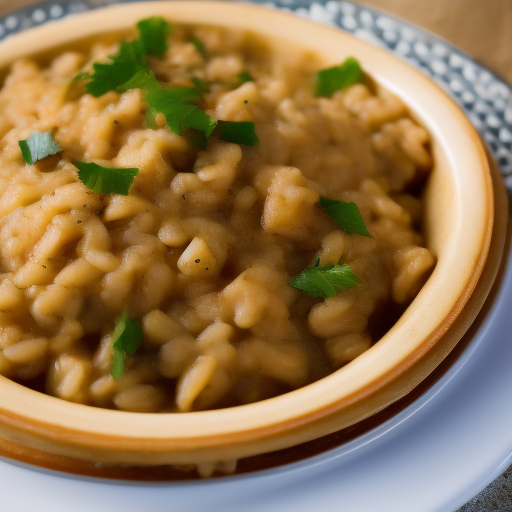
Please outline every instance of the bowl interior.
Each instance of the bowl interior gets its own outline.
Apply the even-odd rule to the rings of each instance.
[[[328,420],[332,415],[366,399],[401,375],[431,349],[453,322],[469,298],[484,267],[490,242],[493,222],[493,194],[487,159],[479,137],[460,109],[433,82],[395,57],[345,33],[283,13],[250,5],[215,2],[182,2],[178,1],[123,5],[70,17],[9,38],[1,44],[0,69],[4,70],[14,59],[33,54],[33,48],[46,52],[70,42],[110,32],[131,29],[139,19],[160,14],[175,22],[214,25],[249,30],[267,38],[283,51],[290,46],[304,48],[319,55],[327,66],[335,64],[354,54],[377,84],[396,94],[408,107],[413,117],[430,132],[435,165],[424,193],[425,209],[424,230],[428,247],[438,259],[435,270],[416,298],[389,332],[367,352],[333,374],[304,388],[263,402],[223,410],[175,414],[139,414],[97,409],[69,403],[37,393],[0,376],[0,436],[18,443],[79,458],[117,463],[167,463],[216,458],[223,449],[223,458],[234,458],[276,449],[326,434],[346,425]],[[387,399],[383,398],[377,404],[370,401],[346,421],[353,423],[385,407]],[[295,437],[288,434],[293,431],[299,432]]]

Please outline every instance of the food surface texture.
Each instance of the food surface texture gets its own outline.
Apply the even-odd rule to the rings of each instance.
[[[71,402],[135,412],[183,412],[235,406],[273,397],[312,383],[351,362],[377,342],[415,296],[434,266],[434,259],[421,236],[421,188],[432,166],[428,132],[413,121],[401,100],[374,85],[353,57],[328,70],[314,55],[264,42],[253,34],[210,27],[177,26],[152,17],[116,42],[105,39],[40,60],[19,59],[7,70],[0,97],[0,374],[35,389]]]

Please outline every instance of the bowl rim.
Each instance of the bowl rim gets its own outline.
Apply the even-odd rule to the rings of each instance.
[[[238,27],[274,38],[279,33],[279,38],[322,54],[324,60],[335,63],[354,53],[375,82],[400,97],[443,148],[454,171],[458,202],[466,215],[450,248],[464,251],[458,274],[439,264],[419,294],[399,320],[381,340],[361,356],[336,372],[305,387],[265,401],[221,410],[166,414],[134,413],[102,409],[71,403],[33,391],[0,375],[0,435],[7,438],[22,432],[32,440],[36,438],[65,444],[69,450],[76,446],[106,450],[119,449],[128,452],[145,451],[151,453],[167,451],[198,453],[203,449],[214,448],[235,442],[241,444],[267,438],[270,444],[281,434],[311,422],[318,421],[371,395],[398,377],[428,352],[448,329],[469,299],[484,268],[490,243],[493,223],[493,190],[486,154],[476,131],[459,107],[437,85],[411,66],[385,51],[342,31],[299,18],[291,14],[254,5],[212,1],[175,1],[122,4],[70,16],[9,37],[1,43],[0,69],[19,57],[32,54],[25,48],[37,48],[37,53],[73,40],[134,27],[137,20],[153,15],[162,15],[176,22],[232,27],[235,19]],[[426,303],[444,314],[434,327],[416,324]],[[447,283],[454,286],[440,297],[436,290],[437,283]],[[303,33],[308,33],[315,45],[303,44]],[[384,360],[377,373],[365,372]],[[410,84],[405,91],[397,84],[400,79]],[[469,226],[472,230],[470,241],[463,231]],[[444,113],[443,124],[438,123],[438,110]],[[411,82],[416,87],[412,94]]]

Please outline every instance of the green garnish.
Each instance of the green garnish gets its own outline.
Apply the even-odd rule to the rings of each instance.
[[[210,136],[217,122],[197,106],[201,92],[195,87],[173,86],[167,89],[163,88],[150,70],[146,69],[138,72],[133,78],[123,85],[123,89],[140,88],[143,92],[143,96],[148,108],[146,119],[148,126],[154,127],[156,114],[161,112],[165,117],[169,128],[178,135],[190,128],[205,132],[206,138]]]
[[[92,74],[88,72],[81,72],[74,77],[71,82],[72,84],[78,82],[82,80],[89,80],[92,78]]]
[[[151,129],[154,130],[158,130],[160,127],[156,120],[157,112],[151,109],[148,109],[146,113],[146,119],[145,117],[146,126]]]
[[[86,187],[95,192],[102,194],[107,194],[114,193],[122,195],[128,195],[129,189],[135,177],[139,172],[139,168],[112,168],[104,167],[95,163],[89,163],[76,161],[72,163],[79,169],[78,176],[80,180]]]
[[[333,218],[343,231],[349,234],[357,234],[372,238],[372,236],[368,230],[357,206],[354,202],[346,202],[328,199],[321,197],[320,200],[320,205],[325,212],[332,218]]]
[[[341,291],[350,289],[362,283],[362,281],[353,271],[348,265],[334,265],[322,267],[318,266],[309,267],[304,270],[297,276],[291,279],[290,284],[294,287],[304,291],[314,297],[318,297],[327,298],[336,296]]]
[[[93,63],[93,75],[82,73],[76,79],[89,79],[85,90],[96,98],[112,90],[122,93],[130,89],[142,89],[143,97],[148,106],[146,122],[150,128],[157,129],[156,114],[163,114],[170,129],[179,136],[189,128],[203,133],[207,139],[218,124],[220,131],[219,136],[223,140],[249,146],[258,145],[260,142],[255,132],[254,122],[240,122],[218,121],[197,106],[201,93],[209,90],[209,84],[196,77],[190,78],[195,87],[172,86],[164,89],[148,66],[146,54],[150,53],[162,57],[167,48],[166,37],[170,30],[170,24],[161,18],[155,17],[140,21],[137,25],[140,33],[139,38],[134,41],[121,43],[119,53],[110,57],[110,63]],[[104,188],[106,183],[114,183],[108,177],[111,173],[107,172],[102,175],[89,170],[79,172],[80,179],[90,188]],[[207,58],[207,50],[203,43],[194,36],[191,41],[202,55]],[[121,190],[128,190],[131,181]],[[247,71],[245,78],[252,79]],[[118,188],[112,192],[123,193]],[[81,174],[88,174],[82,180]]]
[[[357,83],[362,83],[364,80],[364,73],[358,61],[354,57],[349,57],[340,65],[336,66],[317,72],[315,76],[315,82],[316,96],[326,97],[330,98],[336,91],[341,90]]]
[[[121,42],[120,49],[118,53],[109,57],[111,62],[107,63],[101,63],[97,62],[93,64],[93,73],[90,80],[86,85],[86,91],[94,97],[99,97],[108,92],[117,90],[137,74],[137,73],[146,69],[147,65],[146,55],[139,39],[131,42]]]
[[[238,84],[241,85],[250,81],[254,81],[254,79],[248,70],[244,70],[237,74]]]
[[[165,117],[168,125],[171,130],[179,136],[184,131],[191,128],[204,132],[207,138],[209,137],[217,124],[216,120],[212,118],[197,106],[201,94],[198,88],[175,86],[164,90],[152,73],[145,80],[139,84],[143,92],[144,99],[148,105],[148,114],[149,120],[158,113],[162,113]]]
[[[191,81],[195,86],[201,93],[206,93],[210,92],[210,83],[207,81],[197,77],[191,77]]]
[[[255,146],[260,144],[260,141],[255,132],[255,126],[253,122],[244,121],[242,122],[222,121],[218,121],[217,124],[219,128],[219,138],[225,141],[248,146]]]
[[[196,149],[201,151],[206,149],[208,140],[204,132],[193,129],[187,130],[187,138],[192,148]]]
[[[145,53],[153,55],[159,58],[163,58],[168,48],[167,37],[172,33],[172,25],[163,18],[162,17],[154,16],[140,21],[136,24],[139,31],[139,40],[140,40]]]
[[[162,57],[167,49],[166,38],[171,29],[170,24],[162,18],[154,17],[140,21],[137,25],[140,33],[139,38],[134,41],[121,43],[120,50],[117,54],[110,57],[110,63],[93,63],[94,74],[89,75],[90,80],[86,85],[87,92],[96,97],[100,96],[111,90],[119,92],[124,92],[130,89],[141,89],[148,108],[146,119],[147,125],[154,129],[158,128],[155,118],[158,113],[163,114],[170,129],[178,135],[190,128],[204,132],[205,136],[209,138],[217,122],[197,106],[202,91],[206,86],[204,82],[197,79],[192,81],[197,87],[177,87],[163,88],[148,66],[146,54],[150,53]],[[87,74],[82,74],[83,78],[88,78]]]
[[[112,90],[117,90],[141,71],[148,69],[146,54],[150,54],[163,57],[168,48],[167,37],[171,30],[171,25],[161,17],[151,17],[138,22],[139,37],[132,42],[122,42],[118,53],[109,57],[110,62],[93,64],[94,74],[80,73],[74,80],[89,78],[90,80],[86,85],[87,92],[93,96],[98,97]]]
[[[195,46],[196,50],[200,53],[202,57],[206,60],[209,58],[209,54],[207,49],[203,42],[198,38],[194,36],[190,40],[191,43]]]
[[[41,132],[35,131],[25,140],[18,141],[24,159],[27,164],[32,165],[36,162],[49,156],[54,155],[62,151],[62,149],[59,145],[53,138],[51,131]]]
[[[129,355],[134,355],[137,349],[143,341],[143,331],[141,321],[129,318],[127,312],[124,312],[121,317],[117,319],[115,328],[112,337],[114,353],[111,368],[111,375],[116,380],[122,377],[124,370],[124,357],[125,353]]]

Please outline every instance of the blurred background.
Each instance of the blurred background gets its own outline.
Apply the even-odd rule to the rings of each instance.
[[[358,2],[386,11],[418,25],[446,39],[474,57],[505,79],[508,83],[512,85],[512,0],[429,0],[425,1],[413,0],[365,0],[365,2]]]
[[[480,61],[512,85],[512,0],[430,0],[426,1],[414,0],[366,0],[358,3],[365,4],[393,14],[433,32],[448,40]],[[0,0],[0,15],[27,5],[37,3],[38,0]]]

